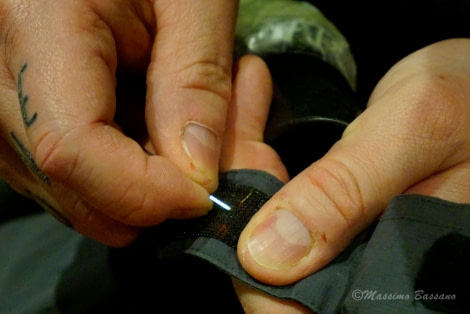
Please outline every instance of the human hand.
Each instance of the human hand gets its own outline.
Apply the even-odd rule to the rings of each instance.
[[[231,95],[231,73],[234,29],[237,11],[237,1],[216,0],[194,1],[157,0],[153,1],[125,0],[69,1],[7,1],[0,3],[1,24],[0,33],[0,88],[1,92],[0,143],[1,150],[0,173],[14,189],[32,198],[82,234],[113,246],[126,245],[138,235],[141,226],[155,225],[167,218],[187,218],[202,215],[211,208],[208,193],[216,188],[218,160],[226,112]],[[116,69],[126,73],[145,73],[147,69],[146,122],[150,138],[131,139],[115,121],[116,104],[130,106],[116,101]],[[156,156],[148,156],[142,146]]]
[[[268,284],[281,285],[292,283],[320,269],[340,253],[361,230],[378,218],[391,199],[400,193],[410,193],[428,195],[456,202],[470,202],[470,139],[468,135],[470,131],[470,64],[467,59],[470,54],[470,39],[455,39],[440,42],[422,49],[407,57],[392,68],[378,84],[370,98],[367,109],[347,128],[343,136],[326,155],[290,181],[254,216],[241,235],[238,247],[239,258],[243,266],[253,277]],[[261,303],[252,310],[263,309]],[[288,233],[289,239],[281,238]]]

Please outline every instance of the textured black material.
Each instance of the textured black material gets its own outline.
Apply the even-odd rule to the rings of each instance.
[[[448,313],[464,313],[466,309],[466,302],[470,297],[470,292],[465,284],[469,279],[470,252],[467,246],[470,240],[470,204],[456,204],[435,198],[418,195],[403,195],[395,198],[379,221],[365,230],[336,258],[324,268],[292,285],[279,287],[266,285],[255,280],[245,272],[238,262],[235,250],[214,239],[197,239],[184,253],[201,258],[248,285],[277,298],[294,300],[306,306],[317,313],[434,313],[442,311]],[[449,282],[450,278],[460,278],[460,282],[453,284]]]
[[[229,172],[223,176],[218,190],[215,194],[222,200],[233,206],[232,213],[216,207],[211,215],[190,225],[185,221],[175,221],[158,227],[141,239],[146,243],[135,252],[150,252],[156,272],[164,271],[155,280],[167,289],[176,283],[175,291],[189,291],[193,297],[196,289],[226,291],[217,298],[230,298],[230,282],[221,283],[220,270],[250,286],[277,298],[295,300],[318,313],[365,312],[405,312],[411,310],[415,313],[429,313],[443,309],[457,313],[462,310],[463,301],[470,297],[465,285],[453,285],[451,289],[436,286],[436,281],[458,274],[469,277],[466,267],[470,262],[469,250],[464,248],[470,237],[470,206],[453,203],[434,198],[417,195],[404,195],[395,198],[379,221],[365,230],[336,258],[324,268],[292,285],[279,287],[267,285],[259,282],[246,273],[239,263],[235,247],[239,233],[252,214],[283,185],[269,174],[252,170],[238,170]],[[445,294],[453,300],[422,300],[420,296],[432,296]],[[447,253],[442,255],[442,242],[446,243]],[[149,260],[148,257],[136,256],[136,261]],[[230,229],[236,236],[226,236]],[[458,262],[448,258],[459,257]],[[436,254],[441,255],[437,260]]]
[[[216,205],[208,215],[199,219],[167,221],[153,228],[147,230],[131,245],[123,249],[112,249],[110,256],[110,264],[119,287],[119,291],[134,308],[134,313],[146,313],[155,308],[156,312],[165,304],[171,307],[173,313],[193,313],[197,310],[206,313],[242,314],[243,312],[232,286],[231,277],[223,273],[230,269],[242,269],[237,260],[235,247],[241,231],[251,217],[283,184],[273,176],[264,172],[246,169],[233,171],[221,175],[218,190],[213,194],[231,206],[231,210],[227,211]],[[227,269],[221,268],[215,260],[219,261]],[[208,258],[203,258],[200,254],[207,254]]]
[[[229,211],[215,203],[213,208],[207,215],[200,218],[188,220],[168,220],[154,229],[156,241],[162,246],[166,245],[176,240],[193,239],[199,237],[207,237],[214,238],[223,242],[230,247],[235,248],[240,234],[250,219],[259,209],[283,184],[273,176],[261,171],[249,170],[244,170],[233,171],[220,175],[219,186],[217,190],[213,195],[231,207]]]
[[[213,210],[207,215],[201,218],[192,220],[187,220],[169,221],[163,224],[159,229],[161,230],[160,241],[171,241],[177,239],[200,237],[210,237],[215,238],[225,243],[230,247],[235,248],[240,234],[250,218],[270,197],[260,191],[253,188],[236,184],[230,184],[226,185],[222,185],[222,188],[216,196],[231,206],[231,210],[226,210],[216,204]]]
[[[307,167],[313,162],[322,157],[341,136],[347,125],[355,119],[362,109],[357,102],[356,95],[346,80],[338,70],[320,59],[316,55],[297,53],[285,53],[281,54],[274,54],[263,57],[269,68],[272,76],[274,86],[273,99],[265,132],[265,141],[278,152],[291,177],[296,175]]]

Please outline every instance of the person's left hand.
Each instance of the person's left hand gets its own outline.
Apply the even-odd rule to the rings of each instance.
[[[220,167],[221,173],[233,169],[240,169],[244,168],[262,170],[268,172],[284,182],[289,180],[288,173],[279,156],[272,148],[263,142],[263,136],[272,97],[272,84],[270,74],[266,65],[260,58],[253,56],[245,56],[239,62],[234,72],[233,93],[231,105],[228,112],[225,138],[222,149]],[[309,309],[293,301],[280,300],[253,289],[234,279],[233,283],[240,302],[246,313],[263,313],[268,309],[269,313],[312,313]]]

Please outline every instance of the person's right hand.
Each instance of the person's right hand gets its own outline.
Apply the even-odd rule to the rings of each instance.
[[[209,192],[216,188],[219,156],[227,109],[231,96],[231,75],[234,32],[238,1],[216,0],[191,1],[179,0],[115,0],[75,1],[47,0],[41,1],[3,0],[0,5],[0,167],[0,175],[16,190],[30,197],[84,235],[113,246],[125,246],[138,235],[141,226],[155,225],[170,217],[187,218],[203,215],[210,209]],[[138,142],[125,134],[115,120],[117,102],[116,95],[116,72],[118,68],[126,72],[147,74],[146,122],[142,116],[141,125],[149,130],[149,137]],[[150,156],[141,146],[156,155]],[[129,112],[140,110],[131,106]]]

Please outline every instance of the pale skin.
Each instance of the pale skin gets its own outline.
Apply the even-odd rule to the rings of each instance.
[[[243,267],[254,277],[269,284],[280,285],[292,283],[324,267],[348,245],[354,236],[379,217],[392,197],[404,193],[428,195],[459,203],[470,203],[470,107],[470,39],[451,39],[428,46],[403,59],[391,69],[377,85],[369,100],[367,108],[346,130],[341,138],[325,156],[291,180],[257,213],[244,230],[239,241],[238,254]],[[273,221],[272,215],[278,210],[287,210],[306,226],[308,236],[313,239],[311,246],[290,246],[279,252],[269,246],[261,251],[250,243],[250,237],[269,227],[266,222]],[[249,313],[264,313],[273,301],[254,291],[243,288],[238,290],[241,301]],[[300,313],[309,311],[288,305],[277,313]],[[294,262],[282,260],[287,251],[296,258]],[[257,258],[251,256],[254,252],[262,255]],[[276,261],[274,268],[267,264]]]
[[[207,196],[217,187],[218,162],[226,127],[228,140],[224,150],[221,171],[240,165],[239,158],[247,148],[257,150],[273,162],[246,165],[276,173],[286,181],[286,173],[276,154],[262,142],[262,131],[269,107],[270,93],[269,72],[258,58],[249,57],[240,62],[237,77],[249,77],[254,84],[232,84],[232,53],[237,1],[90,1],[12,1],[0,3],[1,26],[0,31],[0,88],[2,95],[0,102],[0,175],[17,191],[33,199],[63,222],[84,235],[111,246],[125,246],[137,237],[142,227],[154,225],[168,218],[190,218],[205,214],[212,205]],[[146,104],[139,104],[130,97],[116,98],[116,73],[119,69],[123,74],[147,73]],[[145,107],[145,120],[137,114],[149,131],[147,137],[131,138],[122,130],[131,130],[136,123],[124,114],[119,123],[114,119],[117,109],[132,113]],[[201,126],[208,130],[207,152],[194,152],[190,144],[184,143],[187,125]],[[251,115],[226,122],[226,114],[231,101],[253,108],[250,94],[255,97],[255,103],[262,102]],[[232,106],[232,117],[236,116],[237,106]],[[240,107],[238,113],[248,112]],[[258,99],[260,89],[265,91]]]
[[[159,0],[153,1],[20,1],[6,0],[0,4],[1,25],[0,30],[0,110],[0,174],[18,191],[35,199],[49,211],[84,235],[113,246],[124,246],[136,238],[141,228],[157,224],[168,218],[190,218],[205,214],[212,207],[207,195],[217,187],[217,172],[235,168],[254,168],[268,171],[288,183],[257,214],[241,235],[238,253],[243,266],[254,277],[269,284],[280,285],[294,282],[326,265],[364,228],[378,217],[392,197],[401,193],[420,193],[458,202],[469,202],[470,118],[470,70],[468,61],[470,43],[468,39],[450,40],[427,47],[406,58],[389,71],[372,94],[367,109],[346,131],[343,137],[326,156],[290,181],[276,153],[261,141],[270,99],[269,73],[259,59],[243,59],[233,77],[232,72],[233,39],[237,2],[222,0],[194,1]],[[264,251],[261,258],[253,258],[257,246],[249,245],[251,236],[260,232],[257,227],[280,208],[305,225],[314,243],[295,248],[296,262],[279,261],[275,252]],[[116,69],[147,72],[147,92],[145,114],[148,137],[133,140],[121,131],[126,126],[117,124],[114,117],[119,99],[115,98]],[[267,310],[282,313],[309,312],[304,308],[290,302],[281,302],[236,284],[241,303],[248,313],[263,313]],[[266,267],[267,261],[277,261],[277,267]],[[259,158],[248,158],[254,151]]]
[[[41,205],[82,234],[112,246],[124,246],[136,238],[141,227],[158,224],[168,218],[189,218],[206,214],[212,205],[207,196],[217,187],[218,162],[225,124],[226,111],[231,98],[233,38],[238,1],[181,1],[167,0],[149,1],[137,0],[61,1],[57,0],[29,1],[6,0],[0,4],[1,25],[0,30],[0,88],[1,92],[0,145],[1,149],[0,174],[19,192],[41,201]],[[116,71],[126,74],[147,73],[146,103],[126,102],[115,96],[116,84],[128,84],[116,80]],[[145,125],[149,135],[137,139],[131,138],[123,131],[133,121],[126,116],[117,123],[115,116],[117,110],[131,111],[146,108],[139,117],[141,125]]]

